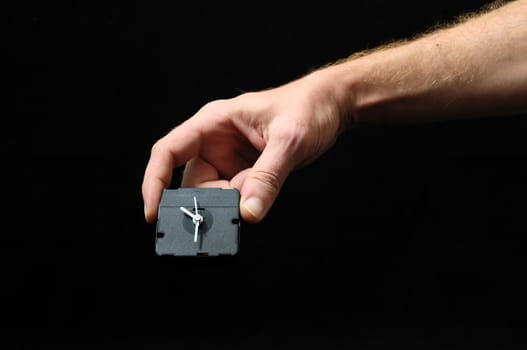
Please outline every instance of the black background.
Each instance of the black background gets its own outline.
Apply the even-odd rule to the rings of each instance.
[[[417,33],[484,5],[485,1],[367,1],[297,3],[281,2],[174,2],[168,1],[78,2],[13,2],[4,12],[8,64],[4,64],[7,93],[2,115],[1,139],[3,220],[0,247],[2,340],[12,346],[53,344],[54,348],[90,348],[94,345],[135,345],[150,349],[160,344],[236,348],[321,344],[326,347],[455,349],[460,348],[510,348],[525,345],[525,223],[527,184],[525,122],[522,116],[428,124],[372,127],[352,130],[341,138],[335,147],[313,164],[292,174],[268,217],[258,225],[243,225],[241,254],[234,259],[165,259],[154,255],[154,226],[144,223],[140,187],[151,144],[208,101],[275,86],[357,51]]]

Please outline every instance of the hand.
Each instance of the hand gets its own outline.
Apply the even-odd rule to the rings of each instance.
[[[246,222],[257,222],[264,217],[272,205],[289,173],[294,169],[318,157],[332,145],[341,131],[345,130],[348,117],[353,116],[354,123],[367,122],[446,119],[463,115],[501,115],[526,111],[527,63],[527,27],[525,23],[527,0],[518,0],[498,7],[494,10],[461,22],[457,25],[395,45],[390,45],[349,57],[340,64],[335,64],[280,87],[260,92],[243,94],[232,99],[215,101],[206,105],[194,115],[155,143],[145,172],[142,189],[146,220],[154,222],[162,190],[170,185],[174,167],[185,166],[181,185],[187,187],[217,187],[236,188],[241,192],[240,213]],[[472,44],[466,45],[466,36],[470,36]]]
[[[337,102],[334,82],[327,68],[277,88],[254,93],[246,93],[231,99],[214,101],[206,105],[195,114],[155,143],[144,176],[142,189],[146,220],[151,223],[155,220],[162,190],[170,185],[174,167],[185,165],[181,187],[207,187],[236,188],[241,192],[240,210],[242,218],[248,222],[258,222],[266,215],[290,172],[316,158],[333,145],[343,125],[343,109]]]

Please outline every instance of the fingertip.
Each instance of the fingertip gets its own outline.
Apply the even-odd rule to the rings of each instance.
[[[160,190],[155,186],[148,186],[148,182],[143,183],[143,192],[144,216],[146,223],[152,223],[156,220],[157,216],[157,206],[160,200],[162,189]]]
[[[252,223],[256,223],[262,220],[265,215],[265,208],[264,204],[262,200],[256,197],[249,197],[251,198],[243,199],[240,203],[240,211],[243,219],[247,222]]]
[[[163,189],[159,190],[158,186],[149,184],[146,180],[143,184],[142,195],[143,193],[144,215],[145,221],[148,223],[152,223],[156,220],[157,214],[157,206],[159,202],[160,198],[160,193]]]
[[[151,223],[155,222],[156,216],[157,214],[155,210],[145,204],[144,209],[144,216],[147,223]]]

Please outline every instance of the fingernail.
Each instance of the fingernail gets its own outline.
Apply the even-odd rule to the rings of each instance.
[[[148,209],[145,204],[144,208],[144,212],[145,220],[148,221]]]
[[[247,211],[248,211],[255,217],[259,219],[263,216],[264,212],[264,207],[263,202],[259,199],[255,197],[251,197],[245,201],[243,205]]]

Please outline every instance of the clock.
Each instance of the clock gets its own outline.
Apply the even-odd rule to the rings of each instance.
[[[161,200],[159,205],[155,244],[157,255],[192,256],[210,256],[233,255],[238,254],[241,221],[239,207],[240,195],[238,190],[234,189],[208,188],[179,188],[177,189],[165,189],[162,194]]]

